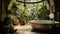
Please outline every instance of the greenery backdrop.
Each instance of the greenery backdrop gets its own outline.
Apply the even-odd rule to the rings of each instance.
[[[16,0],[12,0],[8,7],[8,10],[11,10],[13,14],[21,19],[21,21],[27,22],[31,20],[38,19],[49,19],[49,16],[50,10],[48,2],[46,1],[40,3],[34,4],[26,4],[26,6],[25,8],[23,3],[16,2]]]

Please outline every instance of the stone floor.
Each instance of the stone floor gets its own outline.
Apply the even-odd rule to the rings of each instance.
[[[47,33],[43,33],[33,32],[32,29],[31,25],[27,25],[21,26],[22,25],[20,25],[14,26],[14,29],[17,29],[17,34],[49,34]]]

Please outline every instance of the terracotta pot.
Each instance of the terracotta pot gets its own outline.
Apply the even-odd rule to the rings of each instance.
[[[19,23],[19,19],[16,19],[13,24],[14,25],[18,25]]]
[[[25,22],[23,21],[22,20],[21,25],[25,25]]]

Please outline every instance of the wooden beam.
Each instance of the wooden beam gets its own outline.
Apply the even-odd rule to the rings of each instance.
[[[55,12],[55,9],[54,0],[50,0],[50,12],[53,12],[51,13]]]

